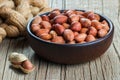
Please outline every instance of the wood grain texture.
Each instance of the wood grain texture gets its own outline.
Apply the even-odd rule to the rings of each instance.
[[[15,39],[5,39],[0,45],[0,80],[120,80],[120,38],[120,0],[47,0],[48,3],[50,7],[54,8],[65,9],[79,9],[92,10],[98,13],[103,14],[112,20],[113,23],[115,27],[115,32],[113,41],[110,47],[105,53],[105,54],[95,60],[83,64],[71,65],[65,65],[55,64],[51,62],[48,62],[44,60],[39,57],[35,53],[31,48],[27,40],[23,38]],[[8,60],[8,58],[11,52],[17,52],[25,54],[32,62],[36,67],[34,71],[33,72],[29,74],[25,74],[21,71],[13,68]]]

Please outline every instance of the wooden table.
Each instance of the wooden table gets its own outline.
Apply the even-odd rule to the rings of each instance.
[[[39,59],[34,53],[34,52],[29,45],[27,40],[23,38],[11,39],[5,39],[0,45],[0,80],[120,80],[120,38],[120,0],[48,0],[49,5],[53,8],[68,9],[78,9],[93,10],[96,12],[103,14],[107,16],[113,21],[115,28],[115,32],[113,41],[110,47],[105,54],[93,61],[88,62],[84,64],[72,65],[62,65],[56,64]],[[12,68],[10,62],[8,61],[8,57],[11,52],[15,52],[24,53],[25,55],[29,57],[29,58],[36,67],[36,68],[32,73],[28,74],[24,74],[19,70]]]

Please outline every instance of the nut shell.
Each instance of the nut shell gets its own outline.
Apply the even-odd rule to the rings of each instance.
[[[9,61],[14,62],[22,62],[28,59],[25,55],[15,52],[14,52],[12,53],[11,53],[9,57]]]

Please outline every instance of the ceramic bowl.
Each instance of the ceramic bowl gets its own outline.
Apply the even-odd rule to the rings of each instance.
[[[110,29],[106,36],[102,38],[100,38],[94,41],[80,44],[58,44],[50,42],[44,41],[46,40],[41,39],[32,33],[31,28],[31,24],[34,19],[34,18],[29,21],[27,27],[27,37],[30,45],[35,52],[37,54],[42,58],[47,59],[45,60],[51,61],[56,63],[65,64],[75,64],[82,63],[93,60],[105,53],[106,51],[109,47],[112,41],[113,37],[114,30],[114,26],[110,19],[103,15],[99,14],[101,19],[102,20],[106,20],[108,22]],[[48,11],[47,13],[41,14],[39,15],[44,15],[49,13]]]

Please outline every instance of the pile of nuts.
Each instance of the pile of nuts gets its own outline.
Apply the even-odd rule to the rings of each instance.
[[[85,11],[72,10],[68,10],[60,11],[59,9],[55,9],[52,11],[47,15],[36,16],[32,22],[31,27],[31,31],[37,36],[41,39],[52,42],[62,44],[69,43],[67,44],[83,43],[90,42],[103,37],[107,34],[109,30],[109,26],[107,22],[108,21],[102,20],[101,22],[100,17],[100,16],[92,11],[88,11],[84,12]]]
[[[9,60],[14,68],[21,69],[24,73],[28,73],[32,72],[35,68],[35,67],[28,59],[25,55],[24,55],[20,53],[14,52],[10,54],[9,59]]]
[[[26,27],[27,23],[29,20],[30,19],[35,16],[44,12],[52,11],[51,10],[51,8],[47,5],[47,1],[45,0],[0,0],[0,44],[4,39],[5,37],[14,38],[14,37],[25,36],[26,34]]]

